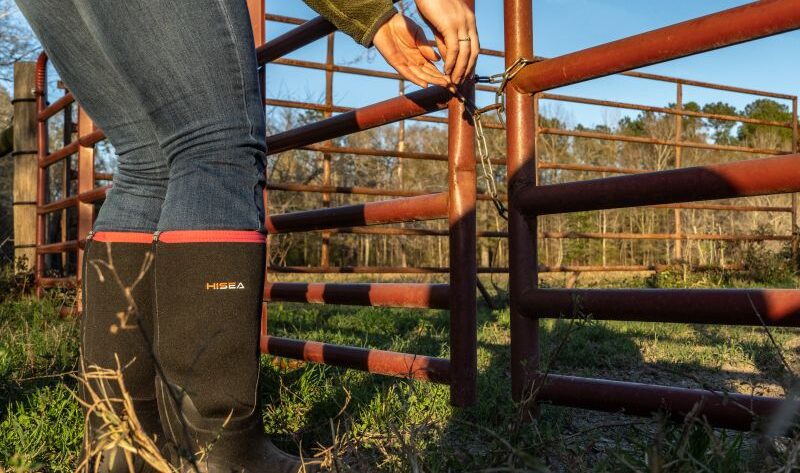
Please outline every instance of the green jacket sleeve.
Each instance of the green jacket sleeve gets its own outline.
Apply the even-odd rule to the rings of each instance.
[[[366,47],[370,47],[376,32],[388,19],[396,13],[392,0],[304,0],[310,7],[332,23],[341,31],[350,36],[357,42]]]

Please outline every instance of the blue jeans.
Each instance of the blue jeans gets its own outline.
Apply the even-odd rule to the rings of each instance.
[[[112,143],[118,153],[118,167],[112,186],[95,222],[94,231],[133,231],[223,229],[262,230],[265,156],[265,118],[260,93],[252,30],[245,0],[17,0],[18,5],[34,30],[63,82]]]

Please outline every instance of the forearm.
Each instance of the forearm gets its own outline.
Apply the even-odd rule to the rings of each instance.
[[[304,0],[309,6],[331,22],[341,31],[350,36],[357,42],[366,47],[371,46],[373,38],[377,29],[396,13],[392,0]]]

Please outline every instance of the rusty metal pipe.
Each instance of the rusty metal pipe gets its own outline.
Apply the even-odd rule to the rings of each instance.
[[[673,108],[652,106],[595,99],[557,94],[544,93],[539,95],[539,99],[550,100],[618,108],[685,116],[719,120],[754,124],[787,128],[791,128],[791,122],[785,122],[764,120],[740,116],[709,113]]]
[[[535,218],[527,219],[515,201],[509,201],[509,270],[512,396],[520,401],[533,381],[533,374],[538,368],[539,351],[538,346],[538,320],[526,317],[524,304],[520,297],[524,291],[537,285],[537,240],[536,236],[537,222]],[[507,128],[506,132],[507,180],[508,189],[515,190],[525,183],[536,183],[535,147],[536,143],[534,126],[536,114],[534,110],[534,98],[511,87],[507,92]],[[504,64],[508,67],[520,57],[533,57],[532,0],[504,0],[504,18],[506,54]]]
[[[301,283],[290,283],[278,282],[265,284],[264,293],[264,301],[299,302],[317,304],[333,304],[384,307],[448,309],[449,289],[448,284],[396,283],[350,284]]]
[[[580,310],[596,319],[656,322],[740,325],[765,325],[792,327],[800,326],[800,290],[786,289],[530,289],[522,297],[530,315],[557,317],[561,314],[571,317],[578,309],[575,305],[578,300]]]
[[[399,198],[362,204],[273,215],[268,216],[266,220],[266,229],[271,234],[330,229],[341,227],[359,226],[427,220],[442,218],[447,214],[448,196],[446,192],[415,197]]]
[[[516,202],[525,213],[542,215],[568,212],[630,207],[682,202],[787,193],[800,191],[800,153],[785,156],[738,162],[685,168],[641,174],[542,186],[529,186],[520,190],[515,197]]]
[[[336,345],[310,341],[304,341],[272,336],[266,336],[261,338],[261,352],[283,357],[361,370],[376,374],[430,381],[445,384],[449,383],[450,362],[446,359],[414,354],[410,354],[371,349]]]
[[[761,148],[754,148],[730,145],[721,145],[709,143],[667,140],[648,137],[623,135],[589,131],[584,131],[568,130],[556,128],[540,128],[538,133],[545,134],[604,140],[668,146],[679,146],[689,148],[705,149],[723,151],[727,151],[757,154],[779,155],[791,153],[789,151]]]
[[[448,90],[437,86],[433,86],[428,88],[361,108],[310,124],[267,137],[268,154],[273,154],[339,137],[356,132],[373,128],[442,109],[446,107],[451,95]]]
[[[47,106],[42,110],[38,114],[38,120],[45,121],[53,116],[74,102],[74,96],[70,93],[66,93],[60,98],[51,104]]]
[[[477,183],[475,145],[475,131],[470,114],[459,100],[453,98],[449,104],[448,151],[450,157],[448,171],[449,206],[448,211],[449,233],[450,299],[450,340],[451,380],[450,399],[452,405],[464,407],[474,405],[477,397],[477,239]],[[459,90],[463,96],[474,102],[475,92],[474,86],[466,84]],[[467,6],[474,10],[474,0],[466,0]]]
[[[795,0],[762,0],[651,31],[528,65],[511,82],[512,88],[524,93],[534,93],[605,76],[732,45],[800,28],[800,11]],[[518,57],[532,58],[533,54],[527,54],[507,48],[507,56],[514,60]]]
[[[321,17],[316,17],[277,37],[256,48],[256,55],[258,64],[263,65],[303,47],[336,31],[336,27],[327,20]]]
[[[660,411],[666,411],[674,421],[683,422],[686,416],[691,413],[701,419],[705,419],[713,426],[741,430],[750,430],[756,427],[755,423],[771,416],[776,413],[784,402],[792,402],[796,406],[791,412],[797,412],[798,402],[766,397],[710,391],[703,389],[691,389],[657,385],[551,374],[544,376],[540,374],[537,378],[538,400],[558,405],[643,416],[648,416]],[[750,412],[757,414],[755,418]]]

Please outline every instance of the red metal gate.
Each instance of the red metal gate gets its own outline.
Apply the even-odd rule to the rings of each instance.
[[[800,326],[800,290],[774,290],[550,289],[538,288],[536,222],[538,215],[793,192],[800,191],[800,154],[737,163],[679,169],[544,186],[535,185],[535,143],[530,125],[534,120],[533,94],[543,91],[800,28],[800,8],[794,0],[764,0],[525,66],[511,81],[507,96],[507,131],[510,222],[509,227],[510,252],[512,382],[514,396],[519,399],[533,386],[538,390],[538,399],[562,405],[646,415],[662,408],[680,418],[696,407],[714,425],[749,430],[755,416],[767,416],[775,412],[783,400],[734,394],[550,374],[545,376],[538,371],[538,318],[574,313],[576,302],[595,319],[701,323]],[[510,65],[520,58],[533,58],[531,1],[527,0],[505,0],[506,64]],[[795,143],[797,139],[797,121],[793,121]]]
[[[581,51],[528,64],[511,81],[507,93],[507,161],[510,217],[509,223],[511,314],[512,390],[518,400],[532,388],[538,389],[538,400],[564,405],[644,415],[663,408],[677,417],[687,414],[697,402],[712,425],[748,429],[755,417],[772,414],[782,400],[551,374],[545,376],[538,371],[538,318],[571,314],[576,300],[596,319],[728,324],[800,326],[800,292],[792,290],[746,290],[538,289],[536,223],[538,215],[793,192],[800,192],[800,155],[794,154],[745,162],[645,173],[570,183],[536,186],[535,94],[554,88],[800,28],[800,10],[794,0],[765,0]],[[475,402],[476,354],[476,185],[473,123],[461,104],[444,89],[434,87],[340,114],[268,138],[269,152],[273,154],[449,108],[448,191],[356,205],[266,216],[270,234],[360,227],[370,225],[447,218],[449,223],[450,284],[342,284],[266,283],[264,301],[279,301],[450,309],[450,359],[341,346],[269,336],[263,326],[262,350],[276,355],[450,384],[452,403],[467,406]],[[89,147],[103,137],[82,115],[77,139],[58,151],[47,154],[46,120],[73,101],[68,95],[51,105],[46,105],[43,58],[38,82],[40,177],[39,213],[43,215],[77,205],[82,217],[78,238],[49,246],[44,241],[44,216],[39,219],[38,255],[77,248],[91,223],[90,203],[102,197],[103,188],[95,188]],[[250,0],[259,64],[263,65],[335,31],[332,25],[320,17],[301,24],[291,31],[264,44],[263,1]],[[531,0],[505,0],[506,66],[511,66],[520,58],[533,59]],[[54,202],[44,203],[44,168],[75,153],[79,154],[79,194]],[[66,282],[45,278],[38,260],[37,279],[40,287]],[[464,88],[464,96],[473,96],[474,86]],[[791,124],[797,144],[797,119]]]

